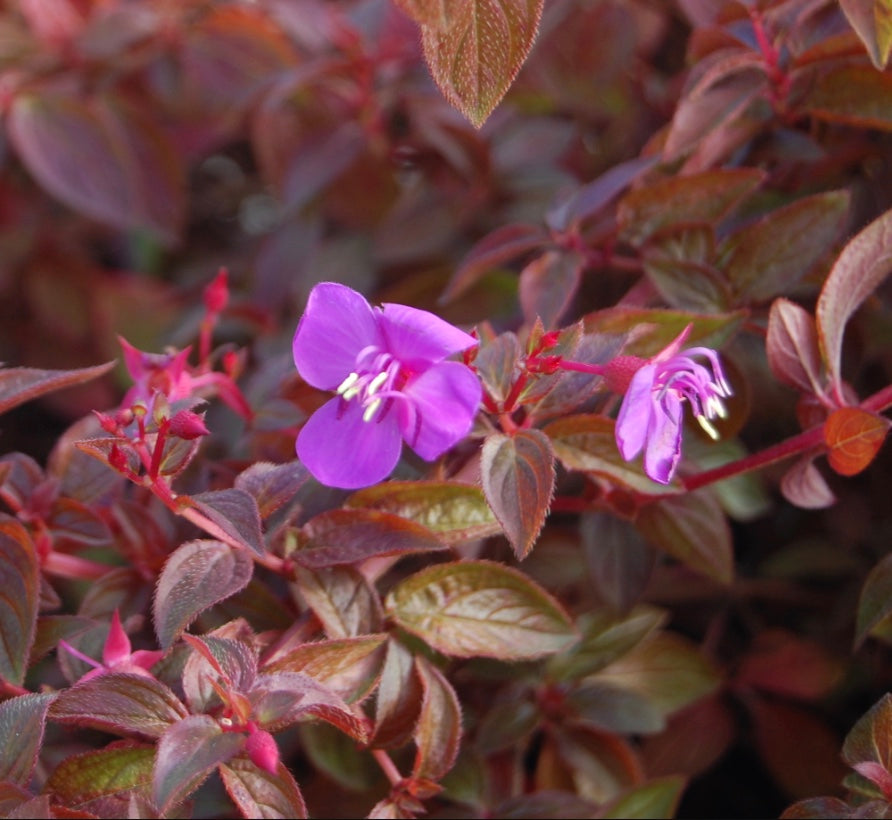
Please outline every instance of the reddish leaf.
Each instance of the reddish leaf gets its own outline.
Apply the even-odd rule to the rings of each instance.
[[[307,675],[325,686],[349,703],[362,700],[371,692],[378,680],[385,657],[387,636],[380,634],[346,639],[322,641],[304,644],[264,664],[263,671],[269,673],[281,671],[298,672]]]
[[[723,261],[722,267],[741,300],[759,302],[787,292],[819,262],[835,244],[847,221],[850,197],[847,191],[832,191],[801,198],[784,207],[773,210],[760,219],[735,232],[721,243],[717,252]]]
[[[666,725],[665,717],[657,707],[644,695],[631,689],[618,687],[594,681],[574,688],[567,696],[564,702],[573,723],[621,735],[625,734],[648,735],[661,731]]]
[[[794,87],[802,91],[800,107],[814,118],[863,128],[892,129],[892,104],[889,97],[892,92],[892,76],[865,63],[859,62],[823,60],[813,66],[807,66],[794,74]]]
[[[860,472],[870,464],[883,444],[890,425],[889,420],[882,416],[854,407],[842,407],[832,412],[824,424],[824,440],[828,448],[828,463],[840,475],[851,476]]]
[[[63,87],[32,89],[17,95],[10,108],[7,127],[11,142],[28,169],[49,192],[74,209],[119,229],[145,228],[155,231],[164,242],[176,242],[185,211],[185,185],[184,170],[177,154],[155,121],[123,99],[109,95],[83,98]]]
[[[499,403],[504,402],[510,393],[517,377],[517,369],[522,353],[519,341],[515,333],[509,331],[501,334],[493,339],[483,339],[478,349],[474,365],[485,390],[493,400]]]
[[[245,548],[261,556],[265,552],[258,504],[252,496],[244,490],[236,488],[207,492],[187,497],[182,495],[178,502],[198,509],[226,532],[231,537]]]
[[[417,751],[412,772],[413,777],[438,781],[452,768],[459,750],[462,732],[460,705],[454,689],[439,670],[423,657],[416,656],[415,665],[423,688],[423,697],[419,716],[414,735]]]
[[[700,491],[661,500],[644,506],[637,517],[636,525],[644,537],[656,548],[672,556],[693,570],[723,584],[729,584],[733,577],[734,563],[730,528],[724,513],[715,497],[709,492]]]
[[[398,555],[446,549],[444,545],[425,527],[392,514],[368,509],[351,509],[347,510],[332,510],[316,516],[304,525],[302,532],[307,540],[303,548],[293,553],[291,557],[302,566],[311,569],[317,569],[358,562],[377,556]]]
[[[407,482],[389,481],[353,493],[344,504],[349,507],[359,509],[371,509],[393,514],[426,527],[444,544],[453,545],[499,533],[501,529],[490,508],[481,489],[477,486],[458,482],[434,481],[415,481]]]
[[[13,697],[0,704],[0,780],[25,787],[29,784],[43,740],[47,711],[56,695],[47,693],[45,694],[29,694]]]
[[[501,524],[518,558],[522,560],[529,554],[545,521],[554,491],[555,474],[553,453],[548,437],[537,429],[522,429],[510,436],[499,434],[490,435],[483,444],[481,460],[482,484],[487,501]]]
[[[456,298],[478,281],[481,277],[504,264],[542,246],[549,238],[543,227],[526,224],[511,224],[496,229],[473,246],[451,278],[441,297],[441,302],[448,303]]]
[[[277,510],[293,498],[309,476],[308,471],[298,460],[282,464],[274,464],[267,462],[256,462],[246,469],[235,478],[234,487],[246,492],[254,498],[258,506],[261,519],[266,520]]]
[[[363,744],[368,738],[368,726],[364,716],[360,718],[361,711],[354,712],[348,704],[332,690],[304,674],[288,672],[260,675],[249,693],[253,708],[252,713],[260,725],[268,731],[275,732],[301,719],[316,718],[325,720]]]
[[[555,251],[548,251],[525,266],[520,275],[519,284],[519,297],[525,318],[532,323],[538,317],[546,328],[557,328],[560,319],[569,307],[575,295],[580,282],[583,268],[583,261],[577,254]]]
[[[806,454],[799,459],[789,468],[782,478],[780,488],[785,498],[791,503],[805,509],[822,509],[833,505],[837,499],[815,464],[813,454]]]
[[[617,217],[622,236],[636,246],[642,245],[653,235],[667,230],[696,225],[711,225],[722,219],[753,192],[763,182],[764,174],[756,168],[713,170],[691,175],[670,177],[632,190],[620,201]]]
[[[90,727],[117,734],[129,735],[134,734],[150,737],[160,737],[170,725],[182,720],[188,714],[182,703],[168,687],[153,678],[128,673],[107,673],[78,684],[60,692],[50,708],[49,716],[52,720],[73,725]]]
[[[766,346],[769,366],[777,379],[804,392],[822,395],[823,389],[822,366],[815,321],[802,307],[786,299],[778,298],[772,304],[769,316]]]
[[[55,768],[46,785],[47,790],[68,806],[74,806],[106,796],[116,796],[135,791],[149,793],[155,757],[155,746],[120,741],[105,748],[72,755],[66,758]]]
[[[213,540],[195,540],[182,545],[168,558],[157,584],[153,609],[155,627],[161,647],[168,648],[201,612],[245,588],[250,580],[253,572],[253,561],[246,552]]]
[[[242,693],[248,691],[256,681],[258,664],[256,651],[241,640],[221,636],[217,634],[210,634],[199,637],[184,634],[184,639],[194,651],[187,660],[182,675],[182,684],[186,701],[193,712],[207,712],[220,704],[220,697],[212,682]],[[216,632],[225,631],[225,626]]]
[[[244,818],[274,818],[304,818],[308,816],[305,804],[298,785],[286,767],[280,762],[276,773],[272,774],[259,768],[248,760],[235,758],[224,764],[220,764],[219,771],[224,785],[229,796],[235,803]]]
[[[373,737],[371,742],[373,746],[380,748],[398,747],[403,745],[413,733],[419,716],[423,695],[422,685],[411,653],[401,644],[394,640],[390,640],[387,647],[387,653],[377,694],[376,705],[376,719]]]
[[[445,97],[477,127],[482,125],[509,88],[532,47],[538,28],[543,6],[542,0],[509,0],[503,3],[492,0],[454,0],[449,7],[449,13],[444,26],[422,26],[422,39],[425,56],[434,77]]]
[[[757,635],[753,645],[743,658],[737,673],[737,682],[742,685],[754,687],[785,696],[805,700],[816,700],[828,695],[839,682],[843,673],[842,664],[820,645],[782,629],[765,629]]]
[[[571,644],[577,637],[569,618],[558,602],[519,571],[489,561],[468,561],[431,566],[402,581],[387,596],[386,609],[398,625],[415,634],[444,654],[460,657],[485,656],[505,660],[529,659],[551,654]]]
[[[380,631],[383,618],[380,600],[377,593],[363,575],[353,567],[346,565],[319,569],[314,571],[295,566],[295,580],[293,589],[306,603],[319,619],[329,638],[346,638]]]
[[[113,361],[98,366],[69,370],[45,370],[33,368],[20,368],[0,369],[0,413],[5,412],[25,402],[54,391],[82,384],[108,373],[115,366]]]
[[[839,741],[834,732],[816,715],[800,706],[781,701],[769,701],[765,699],[753,699],[750,705],[755,721],[755,740],[760,757],[777,784],[792,799],[807,797],[815,793],[836,791],[846,769],[839,760]]]
[[[841,399],[841,359],[843,336],[847,322],[868,296],[880,285],[892,268],[892,211],[887,211],[861,231],[844,247],[825,281],[817,303],[816,312],[817,327],[824,360],[838,395]]]
[[[204,781],[219,764],[228,762],[243,749],[246,735],[234,732],[224,732],[216,720],[206,715],[190,715],[172,726],[162,735],[158,745],[156,762],[153,777],[153,799],[163,815],[173,807],[184,800]]]
[[[840,5],[849,21],[864,44],[875,68],[882,70],[887,65],[892,47],[892,8],[887,0],[840,0]]]
[[[34,637],[39,603],[39,579],[38,564],[34,546],[28,533],[18,521],[7,516],[0,516],[0,587],[4,590],[3,605],[0,609],[0,677],[19,686],[23,682]]]

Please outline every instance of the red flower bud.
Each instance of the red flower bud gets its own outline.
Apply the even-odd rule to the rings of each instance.
[[[632,379],[641,367],[646,364],[646,360],[633,356],[618,356],[610,361],[604,368],[604,374],[610,390],[615,393],[622,395],[626,392]]]

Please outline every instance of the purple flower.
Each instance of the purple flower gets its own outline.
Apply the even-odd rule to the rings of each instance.
[[[354,490],[386,479],[399,460],[403,439],[423,460],[433,460],[469,434],[482,394],[480,382],[469,366],[446,358],[477,344],[476,339],[428,312],[393,303],[372,308],[361,294],[337,283],[321,283],[313,288],[293,341],[294,362],[305,381],[316,388],[335,391],[337,395],[315,412],[302,428],[297,440],[297,455],[307,468],[323,485]]]
[[[731,396],[731,389],[725,378],[716,352],[703,346],[678,351],[691,330],[690,325],[666,348],[648,361],[637,360],[637,367],[628,385],[615,427],[616,442],[623,458],[628,461],[633,459],[644,449],[644,471],[653,480],[666,485],[671,481],[681,455],[682,421],[682,406],[685,399],[689,402],[695,417],[706,432],[715,440],[719,434],[710,421],[727,415],[722,399]],[[695,361],[693,357],[705,358],[709,367]]]

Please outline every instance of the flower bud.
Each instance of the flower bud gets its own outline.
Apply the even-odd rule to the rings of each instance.
[[[188,410],[181,410],[174,415],[170,420],[169,427],[169,432],[176,437],[187,440],[192,440],[211,433],[205,425],[204,416]]]
[[[259,768],[272,774],[277,773],[279,758],[279,751],[274,738],[269,732],[258,728],[253,722],[249,724],[249,734],[245,746],[249,759]]]

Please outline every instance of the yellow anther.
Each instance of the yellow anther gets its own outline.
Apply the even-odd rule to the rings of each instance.
[[[370,422],[381,404],[381,399],[376,397],[366,408],[362,417],[364,422]]]
[[[359,379],[359,375],[355,372],[351,372],[342,382],[338,387],[336,391],[337,395],[342,395],[345,399],[349,399],[356,395],[359,391],[358,388],[354,390],[348,396],[347,394]]]

